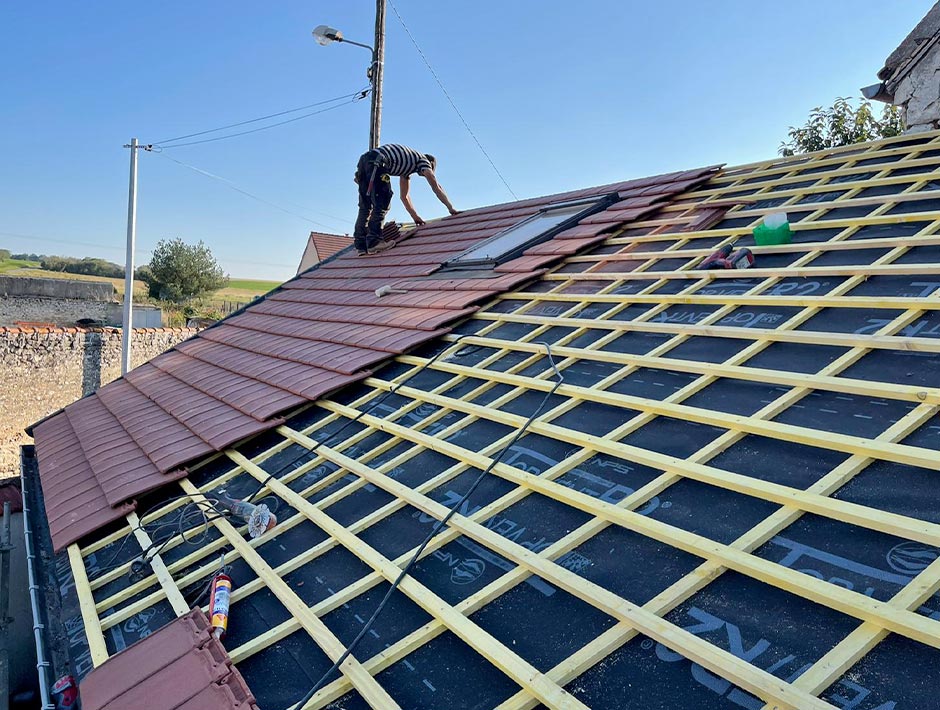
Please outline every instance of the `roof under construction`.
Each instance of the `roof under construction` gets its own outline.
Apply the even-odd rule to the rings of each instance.
[[[238,688],[210,707],[293,708],[358,634],[418,546],[487,470],[470,496],[438,531],[355,650],[305,708],[766,708],[879,710],[934,707],[940,687],[934,668],[940,659],[940,416],[940,131],[718,170],[707,169],[463,213],[417,229],[393,249],[375,257],[340,256],[139,371],[36,427],[39,475],[53,536],[71,669],[95,688],[110,687],[128,654],[159,655],[170,629],[197,629],[154,677],[172,686],[182,658],[200,657],[193,693],[212,683]],[[605,197],[599,210],[490,271],[447,273],[457,255],[553,205]],[[222,658],[189,610],[222,565],[235,582]],[[279,522],[255,539],[225,517],[181,515],[222,493],[265,501]],[[331,328],[346,337],[376,328],[368,356],[319,381],[305,368],[324,368],[323,356],[300,346]],[[65,476],[79,476],[102,491],[93,526],[66,517]],[[752,248],[757,262],[749,270],[696,270],[717,246]],[[769,213],[781,211],[788,214],[792,243],[757,247],[751,232]],[[276,371],[279,380],[245,399],[197,367],[211,366],[249,380]],[[159,440],[110,387],[172,412]],[[237,436],[189,436],[224,405],[246,419]],[[121,479],[122,454],[105,440],[120,434],[150,478],[144,487]],[[101,406],[117,423],[106,428],[79,407]],[[294,372],[271,361],[295,353],[308,360]],[[143,571],[133,561],[156,544],[160,551]],[[175,403],[184,379],[201,400]],[[405,333],[391,345],[378,336],[396,327]],[[176,694],[159,708],[189,707]],[[397,290],[379,299],[372,291],[385,284]],[[264,319],[283,329],[265,336]]]

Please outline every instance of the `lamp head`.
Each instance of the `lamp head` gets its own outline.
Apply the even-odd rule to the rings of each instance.
[[[343,36],[341,31],[326,25],[320,25],[315,28],[312,33],[318,44],[325,46],[335,41],[343,41]]]

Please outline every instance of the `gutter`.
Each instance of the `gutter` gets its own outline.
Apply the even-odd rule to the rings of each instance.
[[[41,710],[55,710],[56,705],[52,703],[50,693],[50,684],[47,670],[51,665],[46,656],[44,633],[45,627],[41,620],[39,592],[40,588],[37,583],[36,560],[36,550],[33,539],[33,533],[30,520],[30,512],[27,491],[27,479],[25,472],[26,447],[23,447],[21,455],[21,488],[23,503],[23,521],[28,578],[28,585],[36,649],[37,671],[41,702]]]

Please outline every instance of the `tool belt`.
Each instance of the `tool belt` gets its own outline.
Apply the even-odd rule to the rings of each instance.
[[[390,182],[390,177],[388,173],[382,173],[381,170],[385,166],[383,156],[377,151],[373,150],[368,152],[366,166],[368,171],[368,167],[371,163],[372,168],[371,170],[366,194],[370,196],[374,193],[375,180],[377,176],[382,180],[386,182]]]

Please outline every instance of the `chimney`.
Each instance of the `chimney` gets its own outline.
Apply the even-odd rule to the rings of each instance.
[[[881,83],[863,88],[862,93],[867,98],[896,105],[902,109],[907,133],[916,133],[940,128],[940,53],[940,2],[937,2],[885,62],[885,66],[877,73]]]

